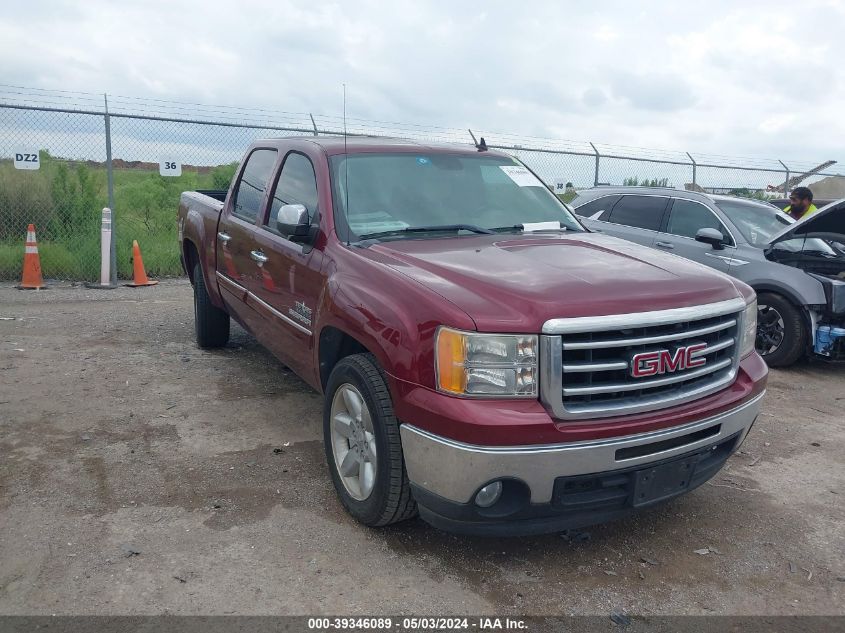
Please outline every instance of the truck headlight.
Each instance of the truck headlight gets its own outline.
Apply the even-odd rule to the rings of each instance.
[[[439,327],[436,339],[436,377],[438,390],[456,395],[480,397],[490,396],[537,397],[537,364],[538,337],[534,335],[505,335],[464,332],[445,327]]]
[[[743,314],[741,325],[740,339],[741,343],[740,352],[740,357],[743,358],[749,355],[755,350],[755,346],[757,329],[757,303],[756,298],[748,303]]]

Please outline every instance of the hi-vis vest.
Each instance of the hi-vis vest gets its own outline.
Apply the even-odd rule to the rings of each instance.
[[[808,208],[800,217],[796,217],[792,216],[791,211],[791,205],[789,205],[783,209],[783,212],[792,217],[796,220],[802,219],[818,211],[818,209],[815,205],[811,203]]]

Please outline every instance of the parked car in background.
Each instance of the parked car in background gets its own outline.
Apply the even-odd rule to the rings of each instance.
[[[845,239],[845,201],[835,202],[797,223],[770,204],[758,201],[664,188],[627,187],[599,187],[580,192],[571,204],[588,228],[691,259],[745,281],[758,293],[758,327],[756,348],[770,366],[787,366],[810,352],[836,361],[845,359],[845,254],[841,249]]]

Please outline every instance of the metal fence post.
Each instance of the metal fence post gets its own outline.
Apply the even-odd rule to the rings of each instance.
[[[598,186],[599,182],[600,162],[600,154],[594,144],[590,141],[590,145],[595,153],[595,161],[594,182],[594,186]]]
[[[788,197],[789,195],[790,168],[782,161],[778,160],[779,163],[783,166],[785,171],[784,192],[784,197]]]
[[[313,133],[315,137],[319,135],[318,133],[318,129],[313,116],[310,112],[309,116],[311,120],[313,128]]]
[[[108,201],[108,207],[111,211],[111,241],[110,258],[111,264],[110,269],[110,281],[113,286],[117,284],[116,248],[115,212],[113,184],[112,149],[111,144],[110,119],[108,109],[107,95],[104,92],[104,110],[105,132],[106,154],[107,181]]]
[[[697,164],[689,152],[686,152],[686,154],[689,158],[692,164],[692,181],[693,189],[696,189],[697,185]]]

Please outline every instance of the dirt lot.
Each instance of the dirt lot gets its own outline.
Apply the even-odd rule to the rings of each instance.
[[[331,489],[321,445],[321,399],[239,329],[228,348],[208,354],[193,344],[191,290],[186,281],[172,281],[153,288],[99,291],[59,286],[44,292],[24,292],[0,285],[0,448],[0,614],[413,613],[607,614],[614,608],[637,614],[731,613],[736,614],[845,614],[845,367],[805,364],[788,371],[772,371],[763,413],[741,451],[713,481],[681,499],[628,520],[571,535],[501,540],[461,538],[439,533],[417,520],[379,531],[362,528],[344,514]]]

